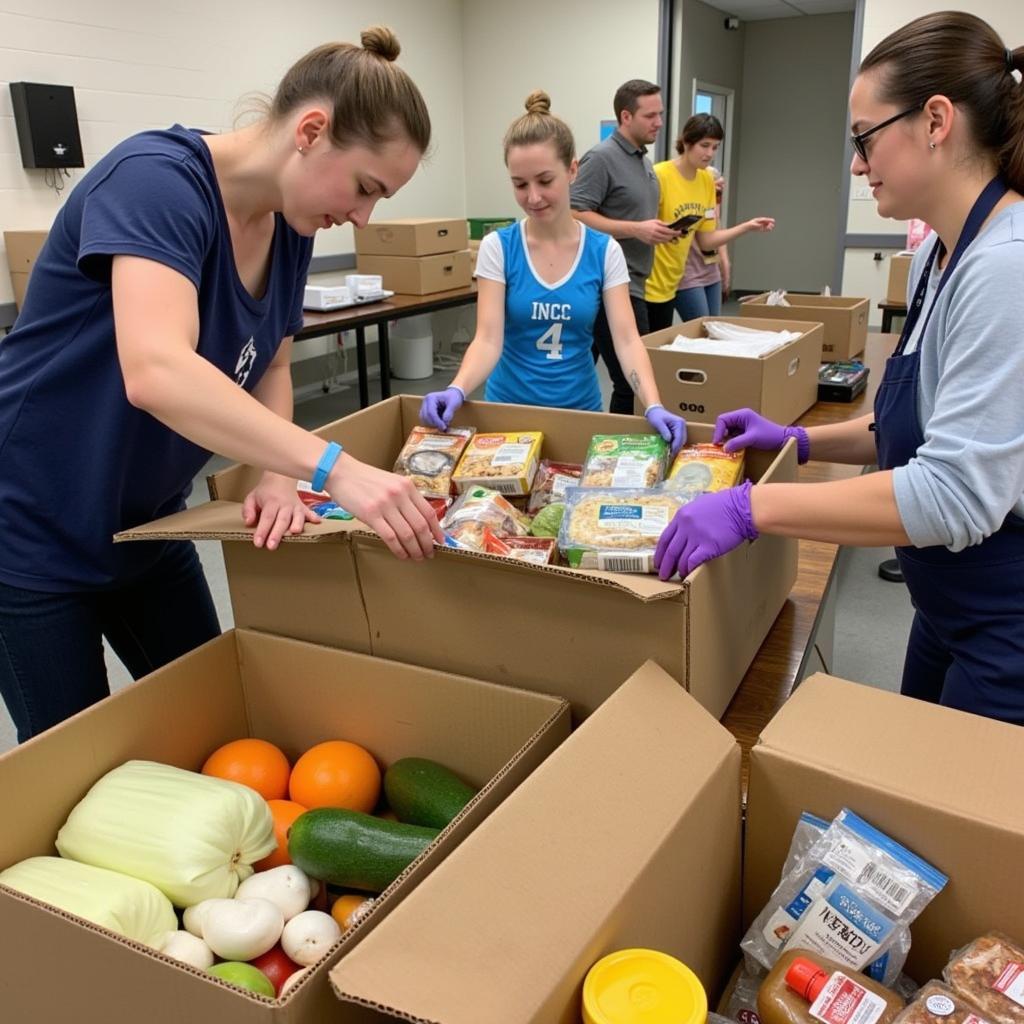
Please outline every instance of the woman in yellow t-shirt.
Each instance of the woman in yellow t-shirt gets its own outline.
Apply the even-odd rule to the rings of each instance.
[[[684,273],[690,248],[694,241],[705,251],[713,250],[750,231],[771,231],[775,225],[774,217],[758,217],[727,229],[716,228],[716,196],[713,176],[709,169],[724,136],[721,124],[713,115],[699,114],[689,118],[676,142],[676,158],[653,165],[660,187],[659,218],[670,226],[677,226],[685,232],[677,239],[656,245],[653,267],[646,283],[645,293],[650,331],[655,331],[671,325],[676,308],[677,292]]]

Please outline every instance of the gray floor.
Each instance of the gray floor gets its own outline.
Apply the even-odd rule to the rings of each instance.
[[[839,565],[837,584],[836,634],[833,664],[828,667],[835,675],[891,690],[898,690],[904,648],[912,613],[905,586],[882,581],[877,574],[878,562],[893,555],[891,549],[859,549],[846,551]],[[331,386],[330,392],[296,403],[295,420],[306,428],[314,428],[358,410],[358,395],[355,384]],[[230,628],[233,622],[220,547],[218,542],[201,542],[197,545],[224,629]],[[392,381],[393,393],[421,394],[448,385],[453,374],[448,368],[423,381]],[[215,456],[196,478],[190,504],[206,501],[206,474],[226,466],[227,462]],[[130,682],[130,676],[109,648],[105,649],[112,693]],[[15,731],[5,708],[0,703],[0,753],[15,745]],[[599,368],[603,394],[607,402],[611,386],[602,363]],[[371,379],[371,398],[376,392],[377,382]],[[724,314],[735,313],[727,303]]]

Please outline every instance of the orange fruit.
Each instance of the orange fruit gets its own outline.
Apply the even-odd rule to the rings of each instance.
[[[202,768],[202,773],[246,785],[268,800],[287,797],[290,768],[287,758],[279,748],[265,740],[246,738],[227,743],[215,750],[207,759]]]
[[[334,807],[370,813],[376,804],[380,793],[381,779],[380,769],[372,755],[362,747],[349,741],[335,740],[321,743],[307,750],[298,760],[292,770],[289,782],[289,798],[309,808]]]
[[[371,898],[365,895],[353,894],[344,894],[336,899],[331,908],[331,914],[343,931],[350,927],[352,914],[360,907]]]
[[[255,870],[260,871],[292,863],[288,852],[287,833],[292,823],[308,809],[302,805],[286,799],[271,799],[267,803],[273,817],[274,835],[278,845],[277,849],[254,865]]]

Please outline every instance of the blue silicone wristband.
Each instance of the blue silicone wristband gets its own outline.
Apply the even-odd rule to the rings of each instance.
[[[329,442],[318,463],[311,482],[313,490],[322,491],[329,475],[343,450],[342,446],[335,442]]]

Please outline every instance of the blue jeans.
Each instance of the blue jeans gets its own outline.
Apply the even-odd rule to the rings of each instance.
[[[721,281],[712,284],[683,289],[677,292],[675,298],[675,308],[684,322],[706,316],[719,316],[721,312],[721,300],[722,294]]]
[[[71,593],[40,592],[0,584],[0,692],[16,727],[20,743],[110,695],[101,641],[104,636],[134,678],[140,678],[220,634],[219,620],[194,546],[191,542],[168,542],[158,562],[142,577],[120,588]]]

